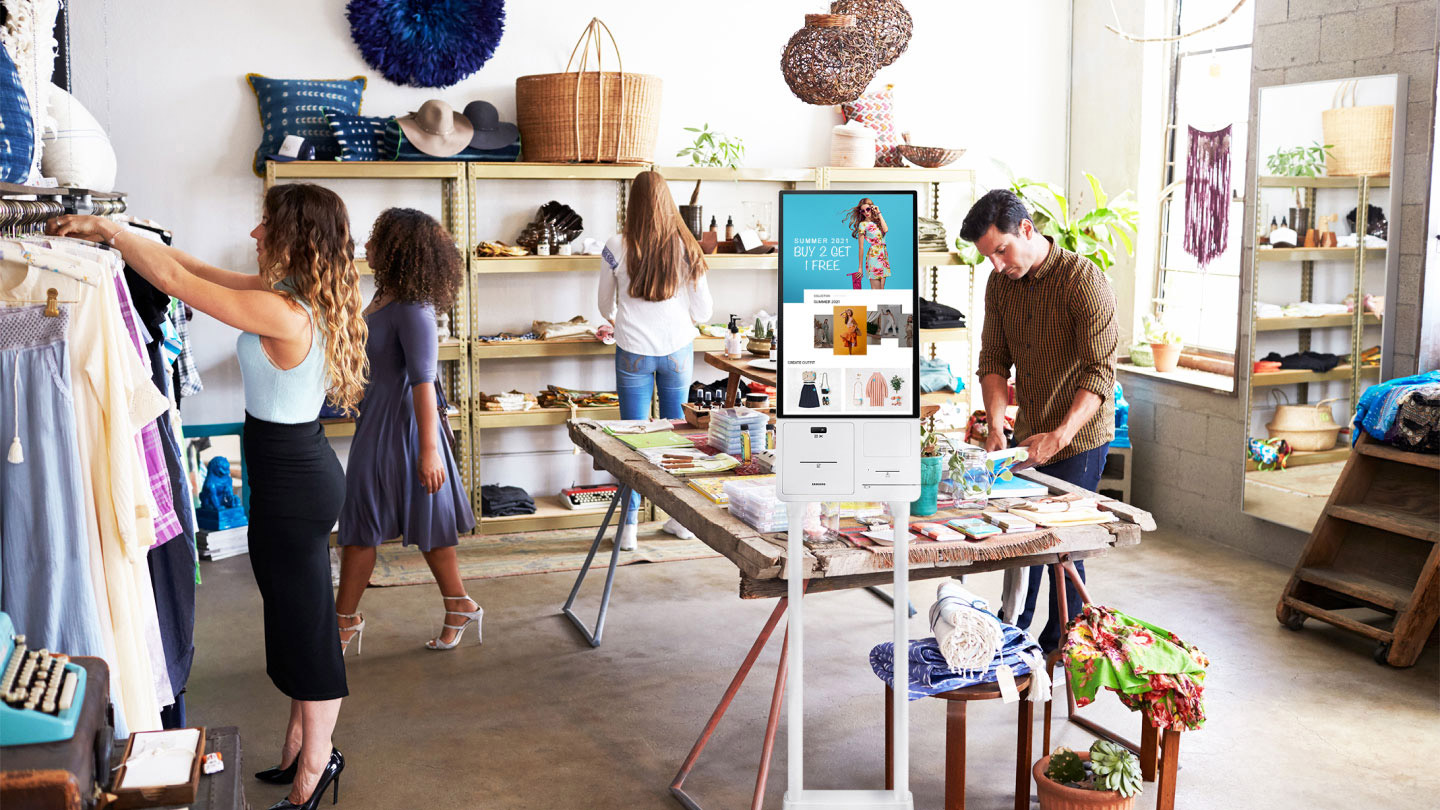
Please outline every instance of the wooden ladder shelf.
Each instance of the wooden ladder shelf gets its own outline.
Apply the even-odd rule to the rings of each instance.
[[[1277,605],[1277,619],[1289,629],[1299,630],[1307,618],[1314,618],[1376,641],[1375,660],[1399,667],[1415,665],[1440,616],[1440,494],[1440,456],[1400,450],[1362,433],[1340,476]],[[1394,616],[1387,629],[1339,612],[1349,608],[1367,608]]]

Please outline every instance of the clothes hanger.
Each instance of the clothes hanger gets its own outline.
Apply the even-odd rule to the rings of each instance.
[[[28,306],[40,304],[46,305],[41,315],[47,317],[58,317],[60,313],[59,304],[77,304],[79,301],[69,300],[60,300],[58,296],[58,290],[52,287],[47,289],[46,298],[42,300],[32,299],[26,299],[0,300],[0,304],[8,306]]]
[[[56,273],[92,287],[98,287],[98,282],[91,278],[89,274],[72,267],[63,267],[36,257],[32,251],[26,247],[23,240],[12,238],[0,239],[0,259],[23,263],[40,270]]]

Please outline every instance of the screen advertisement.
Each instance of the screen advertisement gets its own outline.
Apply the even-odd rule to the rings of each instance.
[[[824,191],[780,191],[780,232],[779,245],[780,307],[777,376],[778,416],[782,418],[919,418],[917,195],[912,191]]]

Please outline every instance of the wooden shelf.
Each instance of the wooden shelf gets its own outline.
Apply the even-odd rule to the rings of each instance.
[[[1348,380],[1351,376],[1351,364],[1341,364],[1329,372],[1321,373],[1303,369],[1268,372],[1251,372],[1251,386],[1267,386]],[[1366,366],[1361,369],[1361,375],[1378,373],[1378,366]]]
[[[1359,177],[1300,177],[1278,176],[1259,176],[1257,180],[1259,188],[1326,188],[1359,189]],[[1390,183],[1389,175],[1383,176],[1370,176],[1368,184],[1370,188],[1388,187]]]
[[[1335,505],[1329,508],[1329,515],[1348,522],[1369,526],[1389,532],[1403,535],[1432,543],[1440,543],[1440,530],[1433,520],[1393,507],[1367,503]]]
[[[546,426],[563,424],[572,417],[569,408],[536,408],[528,411],[499,411],[477,410],[472,414],[473,427],[476,431],[499,428]],[[574,416],[603,420],[620,419],[619,406],[578,408]]]
[[[968,328],[962,327],[958,328],[934,329],[920,329],[920,339],[922,343],[935,342],[948,342],[963,341],[968,339]]]
[[[465,346],[463,341],[456,339],[445,340],[440,342],[438,349],[437,359],[441,361],[453,361],[465,359]]]
[[[1301,581],[1328,589],[1392,611],[1398,611],[1409,604],[1411,594],[1409,590],[1356,572],[1316,567],[1301,567],[1294,572]]]
[[[533,498],[536,508],[535,514],[498,517],[480,517],[478,523],[487,529],[480,534],[494,534],[502,532],[525,532],[598,526],[605,517],[606,510],[581,511],[568,508],[560,496],[540,496]]]
[[[339,179],[457,179],[462,175],[462,163],[453,161],[297,161],[284,162],[269,161],[270,170],[276,178]]]
[[[515,341],[490,343],[476,342],[472,347],[472,355],[478,359],[499,359],[541,357],[590,356],[613,355],[616,347],[596,340],[572,341]],[[724,346],[724,338],[697,337],[694,342],[694,350],[698,352],[721,351]]]
[[[1440,455],[1434,454],[1428,454],[1405,450],[1375,441],[1367,441],[1357,445],[1362,454],[1390,461],[1414,465],[1436,470],[1440,470]]]
[[[573,163],[499,162],[468,162],[468,176],[475,180],[631,180],[638,174],[651,168],[651,164],[595,164]]]
[[[870,182],[899,183],[972,182],[974,178],[974,171],[963,168],[950,168],[928,169],[916,167],[885,167],[851,168],[825,167],[824,172],[827,183],[866,183]]]
[[[967,402],[966,392],[962,390],[961,392],[939,391],[921,394],[921,402],[922,406],[931,405],[940,405],[946,403],[958,403],[962,404]]]
[[[673,166],[657,166],[653,168],[662,174],[667,181],[683,182],[704,181],[803,183],[814,183],[818,181],[820,170],[813,168],[783,169],[771,168],[747,168],[733,169],[713,167]]]
[[[326,437],[347,437],[355,435],[355,420],[351,418],[340,418],[338,419],[328,419],[320,420]],[[452,431],[459,432],[463,431],[463,422],[459,413],[450,413],[449,418]]]
[[[471,273],[480,274],[598,271],[604,266],[599,255],[572,255],[568,256],[475,257],[471,258]],[[749,269],[772,270],[778,269],[778,254],[747,254],[718,253],[705,255],[710,270],[726,270]],[[943,251],[919,253],[920,267],[963,265],[956,253]]]
[[[1347,444],[1333,449],[1322,451],[1293,451],[1287,460],[1287,469],[1298,467],[1344,461],[1351,455],[1351,449]],[[1246,462],[1246,468],[1247,472],[1259,471],[1258,463],[1247,457]],[[1341,441],[1346,441],[1342,436]]]
[[[1353,314],[1340,314],[1309,317],[1276,317],[1255,319],[1255,331],[1260,332],[1339,327],[1351,327],[1354,322]],[[1378,326],[1382,323],[1380,317],[1367,312],[1362,318],[1363,326]]]
[[[1329,248],[1263,248],[1255,250],[1256,260],[1262,262],[1338,261],[1353,261],[1357,249],[1345,247]],[[1372,248],[1365,248],[1366,259],[1383,259],[1386,254],[1386,248]]]

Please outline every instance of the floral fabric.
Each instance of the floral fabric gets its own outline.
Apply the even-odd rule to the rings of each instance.
[[[891,269],[884,235],[877,224],[867,221],[861,224],[861,236],[867,244],[866,253],[866,264],[867,276],[871,279],[883,279],[891,276]]]
[[[1203,683],[1210,660],[1196,647],[1185,643],[1173,633],[1109,608],[1091,604],[1070,624],[1064,644],[1064,656],[1070,684],[1078,706],[1090,704],[1101,687],[1115,691],[1126,708],[1146,711],[1154,728],[1198,729],[1204,726]]]

